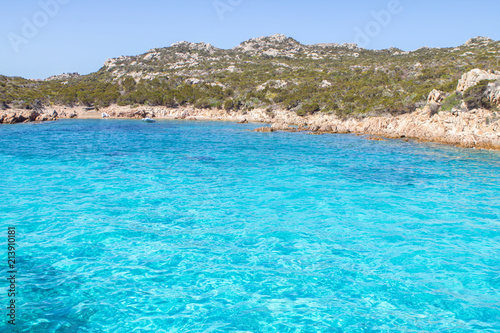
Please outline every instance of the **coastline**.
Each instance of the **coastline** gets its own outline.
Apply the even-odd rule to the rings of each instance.
[[[374,117],[342,119],[335,115],[329,115],[322,113],[317,113],[304,116],[299,116],[294,112],[286,110],[274,110],[270,112],[263,109],[256,109],[249,111],[229,111],[218,109],[198,109],[191,107],[183,107],[175,108],[142,106],[136,107],[111,105],[98,111],[80,107],[50,106],[41,111],[10,109],[0,111],[0,123],[40,122],[61,119],[102,119],[102,113],[108,114],[110,119],[140,119],[146,117],[161,119],[202,120],[263,123],[272,125],[257,129],[256,132],[291,131],[289,132],[306,131],[316,134],[348,134],[369,135],[369,139],[382,140],[382,138],[412,140],[441,143],[466,148],[500,150],[500,113],[483,109],[461,112],[457,110],[434,113],[431,104],[427,106],[412,113],[395,116],[378,116]]]

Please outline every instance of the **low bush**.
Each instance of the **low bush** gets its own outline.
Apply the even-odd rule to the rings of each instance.
[[[307,114],[311,114],[315,112],[320,111],[320,107],[318,103],[305,103],[297,110],[297,114],[300,116],[303,116]]]
[[[458,108],[461,106],[462,102],[462,98],[455,92],[446,98],[442,103],[441,110],[444,111],[450,111],[454,108]]]
[[[491,81],[487,80],[481,80],[478,84],[467,89],[464,93],[464,101],[467,108],[469,110],[480,108],[491,109],[492,105],[488,97],[485,95],[488,85]]]

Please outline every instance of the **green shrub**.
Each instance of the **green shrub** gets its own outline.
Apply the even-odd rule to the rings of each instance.
[[[442,103],[441,110],[444,111],[450,111],[454,108],[458,108],[461,106],[462,102],[462,99],[456,92],[446,98]]]
[[[458,79],[446,83],[441,85],[442,86],[437,87],[437,91],[438,90],[448,93],[451,93],[455,91],[458,84]]]
[[[296,113],[297,115],[302,117],[308,114],[303,110],[301,109],[297,110]]]
[[[223,104],[223,108],[226,110],[230,110],[234,108],[234,104],[235,104],[233,100],[232,99],[228,99],[226,100],[225,100]]]
[[[127,92],[131,92],[135,90],[136,86],[136,82],[131,76],[127,76],[122,80],[121,84],[122,88]]]
[[[117,104],[120,106],[125,106],[134,104],[131,97],[129,96],[120,96],[117,100]]]
[[[319,104],[314,102],[315,103],[308,103],[304,104],[297,110],[297,114],[300,116],[304,116],[304,115],[313,113],[317,111],[320,111],[320,107]]]
[[[199,109],[209,109],[211,106],[210,100],[206,99],[199,99],[201,100],[197,100],[194,104],[195,107]]]
[[[476,109],[481,108],[491,109],[492,105],[489,99],[485,94],[488,84],[492,81],[486,80],[482,80],[476,85],[467,89],[464,93],[464,101],[468,110]]]
[[[292,97],[287,97],[283,103],[283,106],[288,110],[290,110],[296,107],[300,104],[300,100],[296,98]]]
[[[163,96],[163,106],[164,106],[172,108],[176,106],[176,102],[174,97],[173,94],[170,93]]]
[[[335,113],[339,111],[339,107],[337,103],[330,101],[326,104],[326,105],[322,111],[327,114],[330,114]]]
[[[210,108],[217,109],[223,108],[222,107],[223,103],[222,101],[217,99],[212,98],[209,100],[210,104]]]

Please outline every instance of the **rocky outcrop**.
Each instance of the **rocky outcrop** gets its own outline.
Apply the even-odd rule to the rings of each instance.
[[[35,121],[39,118],[41,114],[39,112],[30,110],[25,110],[21,111],[13,111],[3,112],[0,116],[0,123],[9,124],[21,123],[26,122],[31,122]]]
[[[316,47],[315,46],[323,48],[344,48],[346,49],[358,51],[361,50],[357,44],[353,43],[346,43],[342,44],[336,43],[318,43],[320,44],[315,44],[310,46]]]
[[[353,118],[344,120],[335,116],[318,113],[304,117],[299,117],[288,111],[277,111],[271,127],[266,127],[255,130],[259,132],[286,131],[292,132],[299,131],[309,131],[315,133],[350,133],[368,135],[379,140],[380,137],[402,139],[406,141],[413,139],[421,141],[429,141],[455,145],[468,148],[479,148],[500,150],[500,114],[493,111],[479,109],[471,112],[436,112],[433,106],[438,103],[432,103],[412,113],[393,117],[370,117],[362,119]]]
[[[470,148],[500,149],[500,114],[486,110],[475,110],[471,112],[454,113],[450,112],[443,112],[431,114],[427,108],[422,108],[413,113],[392,117],[371,117],[363,119],[351,119],[343,120],[334,116],[330,116],[321,114],[313,115],[298,119],[292,116],[288,118],[283,114],[277,113],[275,122],[270,129],[274,131],[299,131],[304,130],[319,133],[351,133],[390,138],[401,138],[406,140],[410,138],[422,141],[430,141],[450,144]],[[266,128],[258,131],[271,131]]]
[[[321,83],[320,87],[323,88],[327,88],[332,86],[332,83],[327,80],[323,80]]]
[[[495,72],[491,71],[487,71],[479,69],[473,69],[462,76],[458,83],[457,91],[462,92],[473,86],[477,85],[480,81],[485,80],[500,80],[500,72],[496,71]]]
[[[484,92],[484,96],[490,101],[493,106],[500,106],[500,72],[496,71],[487,71],[479,69],[473,69],[463,75],[459,82],[457,87],[457,91],[462,93],[468,89],[475,86],[480,82],[484,80],[489,80],[494,82],[489,82],[486,89]]]
[[[489,83],[487,88],[485,94],[489,99],[493,105],[500,106],[500,81],[496,81],[496,82]]]
[[[320,112],[301,117],[294,112],[286,110],[274,110],[270,113],[263,109],[241,112],[211,109],[177,108],[150,107],[146,110],[159,119],[182,119],[193,120],[200,119],[242,122],[258,122],[271,124],[271,126],[262,127],[255,130],[255,132],[268,133],[279,131],[295,132],[300,131],[306,131],[318,134],[327,133],[350,133],[371,136],[377,138],[383,137],[387,138],[412,139],[423,141],[431,141],[471,148],[500,149],[500,113],[481,109],[464,112],[439,112],[439,103],[435,102],[443,99],[434,92],[430,97],[430,103],[423,108],[411,113],[398,116],[376,117],[342,119],[334,115],[328,115]]]
[[[443,101],[445,97],[444,93],[438,90],[435,89],[429,94],[428,99],[428,104],[424,107],[423,112],[424,113],[430,116],[437,114],[441,106],[441,102]]]
[[[186,48],[192,50],[210,53],[211,54],[215,53],[219,49],[208,43],[200,42],[202,43],[193,43],[185,41],[175,43],[171,45],[171,47]]]
[[[254,56],[263,56],[276,57],[281,56],[291,58],[295,58],[299,52],[303,50],[304,46],[294,39],[293,38],[289,38],[281,34],[276,34],[271,36],[265,37],[254,38],[244,42],[232,49],[235,51],[245,53]]]
[[[442,100],[444,100],[445,96],[443,92],[435,89],[433,90],[432,90],[428,97],[428,103],[441,103]]]
[[[35,122],[52,121],[57,120],[58,114],[55,110],[51,112],[43,110],[26,110],[12,109],[8,110],[0,111],[0,124],[13,124],[20,123]]]
[[[479,36],[470,39],[463,45],[468,46],[475,46],[483,44],[483,45],[486,44],[486,45],[494,41],[491,38]]]
[[[75,72],[76,73],[65,73],[58,75],[54,75],[47,78],[46,77],[45,81],[64,80],[68,81],[67,80],[76,78],[80,77],[80,74]]]

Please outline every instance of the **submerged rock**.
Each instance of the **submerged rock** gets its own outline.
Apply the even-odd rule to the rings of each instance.
[[[262,128],[258,128],[254,130],[254,132],[258,132],[265,133],[274,132],[274,129],[270,127],[260,127]]]
[[[376,136],[370,136],[366,139],[372,141],[385,141],[387,140],[382,137]]]

